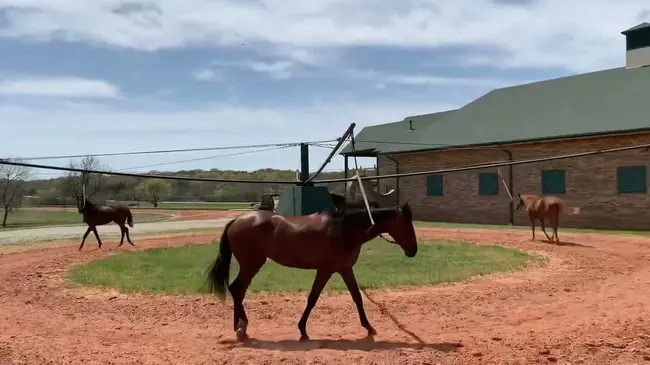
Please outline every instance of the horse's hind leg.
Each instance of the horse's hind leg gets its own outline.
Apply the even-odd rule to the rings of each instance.
[[[121,240],[119,245],[117,246],[119,247],[123,245],[124,236],[126,235],[127,241],[133,246],[135,246],[131,240],[130,237],[129,233],[129,229],[126,225],[126,218],[119,220],[117,219],[113,221],[120,227],[121,231]]]
[[[559,212],[556,212],[556,215],[552,218],[552,222],[551,222],[554,232],[555,240],[556,238],[556,243],[560,243],[559,237],[558,235],[559,217]]]
[[[332,275],[332,272],[321,270],[317,270],[316,276],[314,281],[309,295],[307,301],[307,305],[299,322],[298,325],[301,335],[300,341],[304,341],[309,340],[306,330],[306,324],[311,311],[315,305],[324,287],[327,283]]]
[[[124,231],[126,235],[127,240],[130,245],[135,246],[133,242],[131,241],[129,232],[129,228],[125,226],[124,227]]]
[[[125,228],[123,224],[119,224],[119,225],[121,232],[121,237],[120,242],[118,246],[119,247],[121,247],[123,244],[125,233]]]
[[[253,263],[244,261],[241,265],[237,276],[229,286],[228,288],[233,298],[234,330],[236,331],[237,341],[243,341],[248,337],[246,331],[247,331],[248,321],[243,304],[244,297],[247,290],[254,277],[259,271],[264,264],[266,260],[260,260]]]
[[[368,336],[373,336],[377,334],[376,330],[372,327],[368,320],[364,310],[363,301],[352,267],[340,272],[340,274],[344,281],[348,289],[357,308],[361,324],[368,332]]]

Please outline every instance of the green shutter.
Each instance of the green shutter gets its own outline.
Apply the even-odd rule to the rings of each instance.
[[[430,196],[439,196],[443,195],[443,175],[430,175],[428,176],[427,177],[427,195]]]
[[[497,173],[479,173],[479,195],[498,195],[498,177]]]
[[[623,166],[617,168],[617,190],[619,194],[647,193],[647,181],[646,166],[642,165],[640,166]]]
[[[565,170],[547,170],[542,172],[542,194],[565,194]]]

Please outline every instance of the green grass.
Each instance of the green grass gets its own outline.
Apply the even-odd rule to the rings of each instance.
[[[55,226],[79,224],[83,224],[83,217],[76,211],[53,211],[30,209],[18,209],[10,213],[7,222],[7,227],[0,226],[0,231],[12,229],[21,229],[48,226]],[[135,224],[140,223],[165,220],[169,217],[164,214],[145,214],[136,212],[133,212]]]
[[[460,229],[483,229],[506,230],[511,229],[531,232],[530,226],[517,226],[501,225],[479,224],[446,223],[444,222],[432,222],[418,221],[414,223],[416,227],[424,228],[428,227],[435,228]],[[562,232],[573,233],[590,233],[616,235],[627,235],[650,236],[650,231],[628,230],[598,229],[566,228],[560,226],[557,233],[561,236]],[[536,227],[536,232],[543,235],[541,228],[538,223]],[[551,234],[553,229],[547,226],[547,233]]]
[[[178,210],[220,210],[243,209],[250,209],[250,202],[160,202],[157,209]],[[129,207],[135,209],[153,209],[153,204],[146,202],[140,202],[138,206]],[[131,204],[138,203],[131,201],[121,201],[118,203],[127,204]]]
[[[474,276],[519,269],[529,264],[543,262],[542,257],[532,256],[520,251],[503,247],[455,241],[437,241],[421,242],[416,258],[406,258],[400,248],[380,240],[375,240],[364,245],[363,251],[355,267],[356,276],[360,284],[368,289],[429,285],[466,280]],[[121,292],[158,292],[179,294],[183,293],[204,292],[205,272],[216,256],[217,244],[207,244],[167,248],[153,249],[137,252],[128,252],[74,267],[68,273],[69,282],[85,286],[118,288]],[[309,291],[316,271],[287,268],[268,260],[266,264],[254,279],[249,292],[290,292]],[[339,275],[335,275],[327,285],[330,290],[347,290]],[[232,260],[231,281],[238,271],[236,261]]]

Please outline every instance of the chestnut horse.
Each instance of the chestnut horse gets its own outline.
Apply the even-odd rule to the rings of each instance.
[[[566,206],[564,200],[555,196],[550,195],[541,197],[531,194],[526,194],[522,195],[518,193],[515,209],[518,209],[523,206],[526,208],[530,220],[532,231],[532,240],[535,240],[535,219],[539,220],[541,223],[541,227],[549,242],[553,242],[553,237],[555,237],[557,243],[560,243],[557,231],[559,222],[559,215]],[[548,218],[554,231],[553,235],[550,238],[545,230],[545,219]],[[579,210],[577,208],[573,208],[568,214],[578,214]]]
[[[99,248],[103,245],[97,231],[96,226],[108,224],[114,222],[121,228],[121,240],[118,247],[123,246],[125,234],[130,245],[134,246],[130,238],[129,231],[125,224],[126,223],[133,228],[133,217],[129,208],[122,204],[115,204],[108,206],[103,206],[92,203],[89,199],[85,199],[83,205],[80,204],[79,213],[83,214],[83,221],[89,226],[83,237],[79,250],[80,252],[83,247],[88,234],[92,231],[97,239]]]
[[[309,294],[306,307],[298,323],[298,328],[301,334],[300,341],[309,340],[306,329],[307,320],[323,289],[334,273],[340,274],[346,285],[356,306],[361,324],[367,331],[369,336],[374,336],[376,332],[366,317],[360,292],[353,270],[363,244],[383,233],[389,233],[410,259],[417,254],[417,240],[412,221],[412,215],[409,204],[399,207],[373,209],[371,214],[375,223],[373,227],[365,209],[345,209],[341,211],[317,213],[305,216],[285,216],[266,211],[255,211],[240,216],[227,223],[221,236],[218,254],[215,261],[208,269],[209,292],[218,294],[220,300],[225,301],[227,287],[233,299],[234,324],[237,340],[244,341],[247,337],[246,330],[248,321],[243,304],[245,294],[252,280],[265,263],[268,258],[283,266],[301,269],[316,270],[316,276]],[[233,282],[229,283],[230,262],[233,255],[239,264],[239,272]]]

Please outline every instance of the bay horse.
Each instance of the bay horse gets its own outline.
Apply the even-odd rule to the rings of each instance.
[[[227,288],[233,299],[234,329],[238,341],[243,341],[248,337],[246,333],[248,321],[243,304],[245,294],[252,280],[269,258],[282,266],[317,271],[309,294],[306,307],[298,323],[301,341],[310,340],[305,328],[308,318],[326,284],[334,273],[341,275],[356,306],[361,324],[367,331],[369,336],[375,336],[376,332],[367,319],[353,268],[359,256],[362,245],[383,233],[390,233],[407,257],[412,258],[417,254],[417,240],[412,220],[412,214],[409,204],[400,207],[389,207],[370,210],[376,225],[372,226],[366,209],[347,209],[331,212],[326,211],[305,216],[284,216],[261,210],[244,214],[228,222],[221,235],[218,256],[208,269],[207,278],[210,293],[217,293],[221,301],[225,301]],[[229,284],[229,272],[232,255],[239,263],[239,272],[233,282]]]
[[[103,247],[97,231],[96,226],[108,224],[112,222],[116,223],[121,228],[121,240],[118,248],[123,245],[125,234],[130,245],[134,245],[130,238],[129,231],[125,223],[132,227],[134,226],[132,213],[126,205],[122,204],[113,204],[109,206],[98,205],[86,198],[78,210],[83,216],[83,220],[88,226],[78,250],[81,251],[88,235],[92,230],[97,240],[99,248]]]
[[[539,220],[541,223],[541,227],[549,242],[553,243],[553,237],[555,237],[557,243],[560,243],[558,233],[559,215],[566,206],[564,200],[558,197],[550,195],[540,197],[533,194],[526,194],[522,195],[518,193],[515,209],[518,209],[523,206],[526,208],[530,220],[532,231],[532,240],[535,240],[535,220]],[[548,218],[554,231],[552,236],[550,238],[545,229],[545,219]],[[567,214],[578,214],[579,210],[574,208]]]

